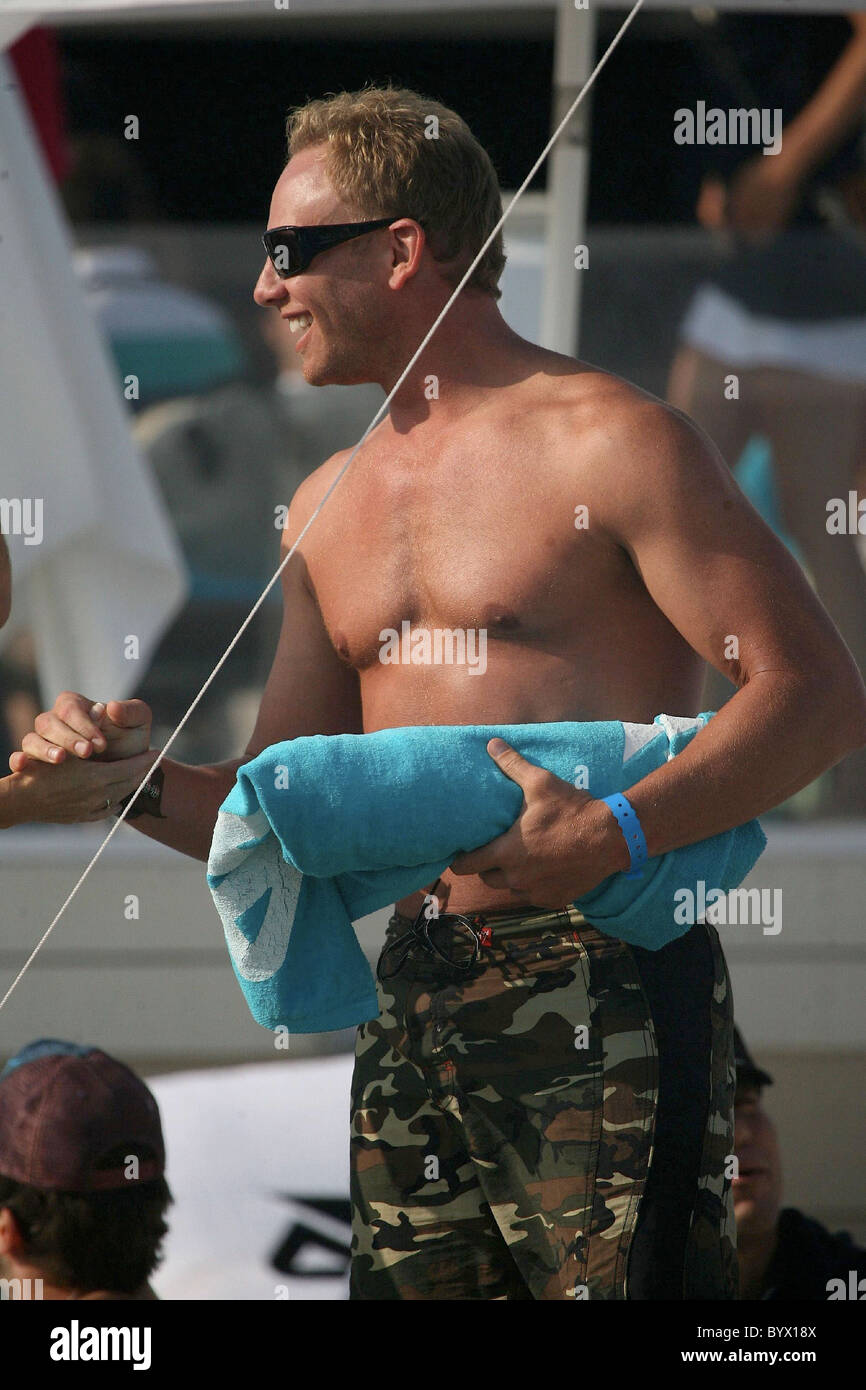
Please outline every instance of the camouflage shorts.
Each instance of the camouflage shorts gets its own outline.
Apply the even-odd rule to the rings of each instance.
[[[359,1028],[352,1093],[351,1187],[353,1218],[351,1297],[355,1299],[734,1299],[737,1292],[735,1233],[726,1158],[733,1150],[734,1079],[730,982],[716,930],[701,923],[659,952],[632,948],[602,934],[576,916],[574,930],[520,936],[483,949],[478,964],[464,976],[420,950],[413,952],[397,976],[379,987],[381,1016]],[[396,916],[387,928],[390,942],[410,925]]]

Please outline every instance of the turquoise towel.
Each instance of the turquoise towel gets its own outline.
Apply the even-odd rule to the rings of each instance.
[[[659,714],[651,726],[607,722],[477,726],[431,726],[390,729],[371,734],[304,737],[274,745],[238,770],[236,784],[220,809],[208,864],[208,882],[223,923],[234,970],[254,1018],[269,1029],[281,1024],[296,1032],[317,1032],[352,1026],[378,1016],[375,982],[351,925],[353,921],[433,882],[460,852],[478,848],[506,830],[520,813],[524,795],[485,752],[488,739],[499,735],[528,759],[598,797],[626,790],[680,751],[712,715],[683,719]],[[689,929],[675,920],[674,892],[698,884],[727,891],[739,884],[755,863],[767,841],[756,821],[649,861],[640,880],[614,873],[576,903],[589,922],[611,936],[656,950]]]

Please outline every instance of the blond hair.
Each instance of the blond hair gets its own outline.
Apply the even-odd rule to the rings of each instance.
[[[287,120],[288,158],[308,147],[327,143],[325,168],[335,192],[364,218],[409,216],[423,225],[433,258],[447,266],[443,273],[449,283],[456,285],[503,214],[497,177],[490,158],[460,116],[450,109],[411,90],[388,86],[334,94],[292,109]],[[505,262],[501,231],[483,255],[467,285],[499,298],[498,284]]]

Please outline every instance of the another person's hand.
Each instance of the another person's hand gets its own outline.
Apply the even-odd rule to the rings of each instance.
[[[158,750],[149,751],[110,762],[72,757],[53,767],[43,760],[30,761],[25,769],[4,779],[4,794],[0,807],[5,823],[18,824],[33,822],[66,823],[98,821],[112,815],[121,801],[135,791],[156,759]]]
[[[147,750],[150,743],[152,713],[146,704],[139,700],[96,702],[78,693],[66,691],[57,697],[52,710],[39,714],[34,722],[34,731],[25,735],[19,751],[12,754],[8,763],[13,772],[21,772],[38,762],[59,765],[70,755],[78,759],[94,759],[98,761],[112,761],[128,759]]]

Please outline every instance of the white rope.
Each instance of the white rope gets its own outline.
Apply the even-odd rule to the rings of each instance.
[[[626,18],[529,172],[517,190],[508,206],[442,309],[365,431],[323,496],[274,574],[147,773],[78,880],[0,1002],[1,1010],[31,965],[122,823],[132,805],[169,750],[210,686],[327,501],[341,481],[358,452],[381,417],[506,221],[518,201],[534,177],[642,6],[644,0],[638,0]]]

